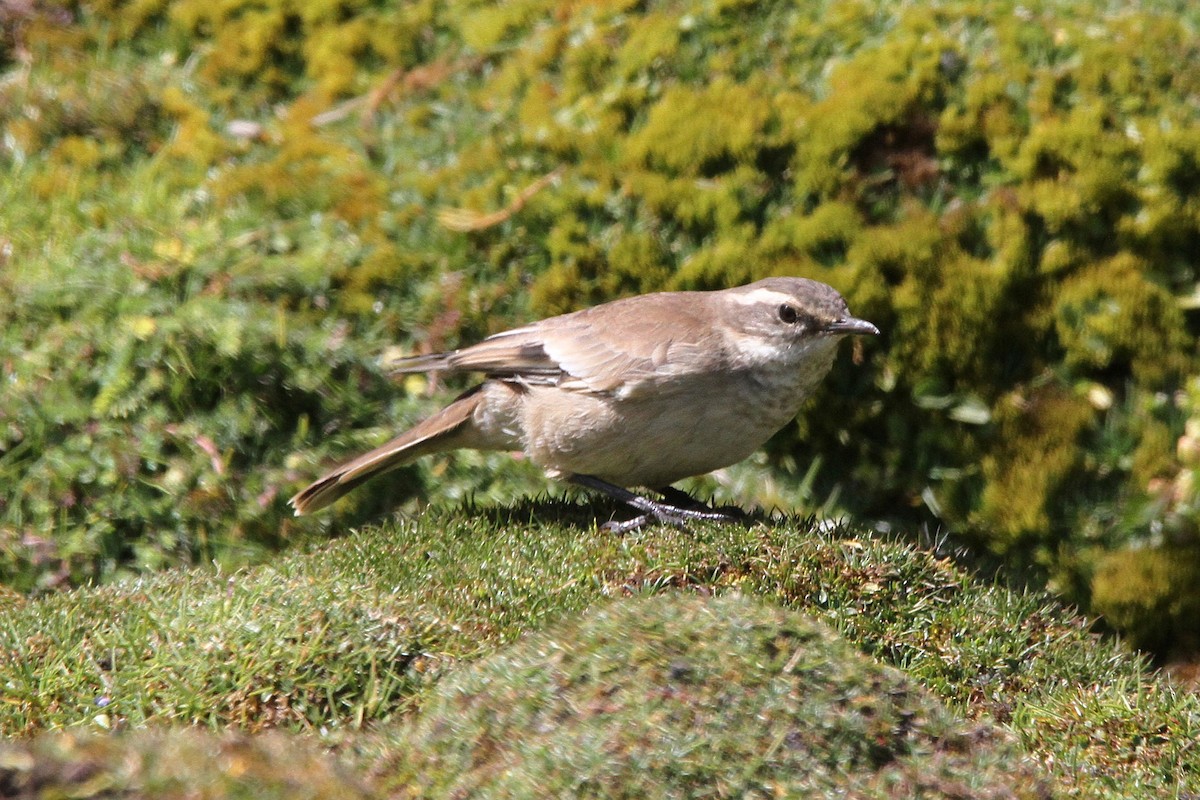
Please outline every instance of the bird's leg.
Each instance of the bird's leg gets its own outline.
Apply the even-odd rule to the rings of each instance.
[[[654,489],[655,493],[661,495],[666,503],[679,508],[698,509],[705,509],[712,510],[703,502],[693,497],[686,492],[671,486],[662,486]]]
[[[731,517],[720,512],[681,507],[668,502],[658,502],[637,494],[624,488],[589,475],[576,474],[568,478],[572,483],[601,492],[622,502],[640,512],[639,516],[625,522],[617,523],[610,522],[603,526],[605,530],[621,534],[637,529],[650,522],[655,521],[674,526],[681,526],[688,520],[728,521]],[[694,504],[684,493],[678,492],[684,497]]]
[[[702,510],[722,514],[725,519],[745,521],[751,519],[750,515],[742,509],[735,506],[723,506],[718,510],[700,500],[693,497],[688,493],[670,486],[665,486],[660,488],[654,488],[655,492],[663,497],[666,502],[673,506],[689,509]]]

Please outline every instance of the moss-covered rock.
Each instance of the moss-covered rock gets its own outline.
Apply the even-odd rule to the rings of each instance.
[[[413,724],[389,737],[388,753],[374,769],[378,780],[402,797],[454,797],[467,796],[725,797],[836,796],[846,792],[863,797],[1054,796],[1050,787],[1007,736],[989,725],[957,719],[895,671],[871,663],[835,638],[831,631],[800,616],[739,598],[707,599],[677,594],[617,602],[529,639],[443,681]]]

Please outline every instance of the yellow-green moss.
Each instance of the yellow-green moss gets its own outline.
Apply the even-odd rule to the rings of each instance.
[[[854,174],[854,152],[870,134],[883,127],[904,125],[921,104],[930,101],[941,79],[940,60],[951,44],[930,33],[923,36],[888,41],[877,48],[865,48],[837,65],[830,76],[827,96],[808,108],[796,121],[801,148],[796,159],[795,178],[796,191],[801,195],[827,196],[839,190]]]
[[[1185,332],[1184,319],[1176,302],[1167,292],[1147,279],[1148,265],[1128,253],[1095,264],[1066,280],[1058,292],[1055,309],[1055,327],[1063,348],[1065,365],[1086,375],[1089,370],[1127,369],[1148,385],[1153,386],[1180,375],[1187,365],[1186,350],[1189,338]]]
[[[1058,511],[1059,495],[1081,456],[1079,446],[1082,433],[1093,423],[1095,412],[1081,399],[1053,389],[1044,388],[1011,394],[995,407],[996,447],[981,461],[981,472],[986,482],[973,523],[991,538],[993,546],[1002,551],[1044,538],[1047,531],[1053,530]]]
[[[1154,651],[1182,654],[1192,652],[1200,643],[1200,631],[1195,623],[1200,617],[1200,554],[1193,549],[1163,547],[1159,548],[1113,552],[1101,557],[1092,582],[1092,601],[1095,609],[1115,628],[1127,632],[1135,645]]]
[[[721,162],[738,163],[744,161],[764,144],[764,132],[772,116],[772,106],[767,96],[753,86],[718,80],[711,85],[698,88],[677,86],[669,88],[660,100],[649,109],[647,122],[628,139],[625,145],[627,155],[632,163],[663,167],[669,172],[700,175],[712,170]]]
[[[215,195],[222,203],[234,203],[248,195],[256,196],[285,216],[318,209],[330,212],[355,225],[374,222],[383,209],[384,188],[379,177],[363,160],[361,153],[343,143],[324,135],[310,124],[315,108],[310,102],[302,99],[293,104],[289,114],[281,120],[274,149],[252,153],[222,170],[212,184]]]
[[[650,10],[639,18],[632,31],[615,55],[617,74],[634,80],[645,71],[677,54],[683,22],[678,14],[657,10]]]
[[[830,201],[819,205],[807,214],[795,212],[783,214],[767,223],[758,238],[757,246],[764,255],[800,253],[831,266],[844,260],[848,249],[862,231],[863,225],[862,215],[851,204],[841,201]]]

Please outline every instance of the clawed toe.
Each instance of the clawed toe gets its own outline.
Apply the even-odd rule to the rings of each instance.
[[[651,523],[657,523],[677,528],[685,528],[688,521],[702,520],[707,521],[735,521],[736,518],[721,512],[684,509],[664,504],[656,504],[645,513],[624,521],[609,521],[600,526],[602,531],[622,535],[637,530]]]
[[[604,532],[620,536],[639,529],[643,527],[650,522],[650,515],[642,514],[628,520],[622,521],[611,520],[602,524],[599,529]]]
[[[642,513],[632,519],[622,522],[611,521],[602,525],[602,530],[613,533],[622,534],[638,529],[652,522],[656,522],[677,527],[684,527],[687,521],[737,521],[739,517],[698,504],[689,496],[670,487],[659,491],[669,502],[655,501],[590,475],[574,475],[569,478],[572,482],[605,493]]]

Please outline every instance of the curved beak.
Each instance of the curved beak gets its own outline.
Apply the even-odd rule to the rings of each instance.
[[[824,327],[824,331],[828,333],[841,334],[851,334],[878,335],[881,331],[873,324],[864,320],[852,317],[848,317],[836,320]]]

